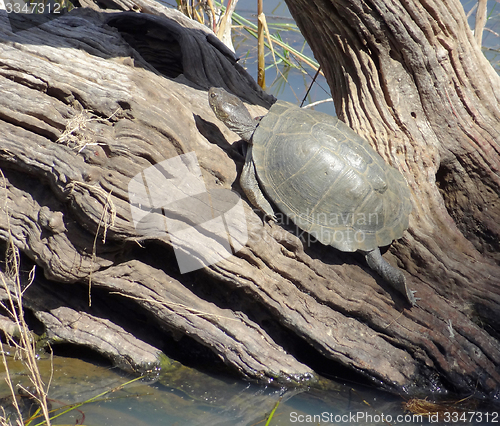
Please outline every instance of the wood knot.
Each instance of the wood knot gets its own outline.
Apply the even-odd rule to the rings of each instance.
[[[96,144],[90,144],[80,151],[80,153],[84,158],[85,162],[90,164],[101,165],[101,166],[107,164],[108,158],[103,148]]]
[[[95,183],[100,180],[101,175],[101,171],[100,169],[95,167],[91,167],[83,172],[82,176],[85,182],[90,183]]]
[[[55,234],[63,233],[67,231],[63,219],[63,212],[52,212],[47,206],[43,206],[40,210],[38,216],[38,221],[41,227],[50,231]]]

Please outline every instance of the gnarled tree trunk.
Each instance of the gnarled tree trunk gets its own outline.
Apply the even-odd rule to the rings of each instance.
[[[300,241],[292,226],[267,223],[245,203],[246,226],[249,238],[239,252],[202,270],[180,274],[168,235],[143,236],[134,225],[128,192],[131,179],[166,159],[195,151],[207,190],[238,188],[237,178],[244,160],[234,143],[238,138],[219,123],[209,108],[206,91],[210,85],[224,86],[250,103],[269,106],[273,99],[260,92],[232,56],[208,32],[176,15],[145,4],[143,10],[168,17],[76,11],[44,25],[13,34],[6,15],[0,16],[0,89],[0,166],[4,175],[0,187],[0,236],[23,252],[24,271],[34,263],[45,273],[24,293],[24,300],[52,340],[91,346],[125,369],[140,370],[159,362],[158,353],[196,357],[214,356],[246,376],[270,381],[311,382],[316,373],[336,375],[341,365],[395,392],[453,391],[495,398],[500,385],[499,302],[500,268],[495,260],[497,248],[485,235],[498,235],[498,177],[493,163],[498,160],[494,85],[497,81],[466,30],[463,14],[440,17],[441,9],[420,9],[410,1],[396,13],[380,2],[355,9],[355,2],[333,3],[308,2],[289,3],[329,77],[340,114],[349,124],[374,144],[384,158],[404,173],[413,192],[414,208],[408,233],[383,256],[402,267],[421,302],[412,308],[366,266],[363,257]],[[467,80],[467,74],[485,72],[487,81]],[[469,48],[478,62],[463,63]],[[452,22],[464,27],[454,35]]]
[[[450,376],[476,370],[485,361],[492,362],[490,372],[483,371],[483,380],[498,390],[498,333],[500,322],[500,78],[483,55],[470,30],[462,7],[458,0],[443,1],[383,0],[286,0],[293,17],[309,43],[329,82],[339,117],[367,139],[387,161],[403,173],[412,190],[413,209],[409,231],[391,250],[412,276],[409,286],[416,290],[421,299],[417,322],[424,326],[419,337],[426,344],[417,346],[431,359],[432,365]],[[470,320],[482,327],[482,332],[468,328]],[[485,343],[478,343],[480,334]],[[417,354],[408,346],[409,353]]]

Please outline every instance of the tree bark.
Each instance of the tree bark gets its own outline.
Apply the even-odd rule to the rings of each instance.
[[[460,329],[466,320],[458,318],[447,309],[450,305],[487,331],[485,338],[498,348],[500,288],[500,174],[500,78],[483,55],[470,30],[460,1],[362,0],[286,0],[293,17],[310,45],[328,80],[339,117],[368,140],[385,159],[403,173],[412,191],[413,209],[408,232],[391,250],[413,277],[410,284],[421,298],[420,307],[442,324],[452,324],[455,331],[439,357],[432,356],[442,367],[458,358],[458,353],[451,348],[459,337],[474,343],[474,336]],[[474,363],[488,352],[475,352],[459,343]],[[437,343],[431,336],[425,351]],[[493,370],[498,375],[498,357]],[[437,329],[425,320],[426,327]]]
[[[367,267],[362,257],[309,242],[291,224],[268,224],[245,202],[247,240],[235,255],[195,272],[180,274],[169,236],[143,236],[133,224],[128,188],[130,179],[164,160],[195,151],[207,190],[232,189],[241,193],[237,179],[244,161],[234,135],[215,118],[208,105],[206,91],[210,85],[222,86],[251,103],[269,107],[273,99],[260,91],[231,55],[204,29],[166,10],[146,9],[161,16],[101,13],[78,10],[44,25],[14,33],[5,15],[0,17],[0,129],[0,167],[4,174],[0,186],[0,237],[20,250],[25,271],[34,264],[45,273],[24,292],[24,302],[44,328],[49,339],[92,347],[124,368],[142,372],[162,352],[180,358],[220,360],[244,376],[272,382],[298,383],[315,381],[316,373],[334,377],[342,366],[387,389],[410,394],[450,391],[490,398],[498,397],[500,380],[499,307],[500,268],[496,262],[497,248],[485,234],[497,232],[498,191],[494,152],[496,116],[493,85],[499,83],[482,62],[462,64],[469,48],[479,62],[481,56],[465,29],[454,38],[451,18],[438,22],[439,12],[429,7],[429,15],[436,18],[424,32],[401,13],[414,10],[408,5],[396,14],[387,9],[352,9],[352,3],[344,2],[336,15],[333,3],[312,3],[302,10],[299,3],[289,5],[308,37],[316,37],[314,22],[322,31],[323,48],[310,40],[321,62],[335,52],[335,60],[323,62],[342,118],[373,143],[384,158],[404,173],[413,192],[414,208],[408,233],[383,256],[404,269],[410,285],[422,300],[413,309]],[[449,49],[416,48],[437,33]],[[483,82],[464,78],[474,66],[489,79]],[[404,31],[410,32],[415,45],[403,49]],[[319,12],[331,14],[331,20],[313,18]],[[254,116],[265,114],[264,108],[251,107]],[[417,9],[407,15],[417,22]],[[6,267],[6,288],[12,280]]]

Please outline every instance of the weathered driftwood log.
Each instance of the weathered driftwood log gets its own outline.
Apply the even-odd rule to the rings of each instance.
[[[314,372],[335,376],[340,366],[356,371],[374,383],[399,392],[453,391],[495,397],[500,385],[500,346],[494,335],[499,323],[490,319],[498,312],[499,266],[488,262],[462,237],[453,239],[453,248],[444,231],[427,232],[441,219],[434,217],[430,206],[444,204],[417,191],[430,191],[432,178],[426,187],[422,178],[435,172],[426,152],[412,144],[414,162],[407,161],[401,168],[407,176],[419,176],[420,187],[410,178],[417,202],[410,232],[385,258],[404,267],[421,300],[418,307],[411,308],[364,264],[363,258],[299,239],[290,225],[268,224],[245,203],[247,242],[235,255],[197,271],[180,274],[169,236],[146,236],[134,227],[128,192],[130,179],[164,160],[195,151],[207,191],[223,188],[239,190],[237,178],[244,160],[234,143],[237,137],[220,124],[209,109],[206,91],[209,85],[222,85],[250,102],[268,107],[273,100],[258,90],[228,52],[203,30],[182,24],[183,18],[168,19],[135,14],[115,15],[78,10],[38,27],[12,33],[5,13],[0,20],[0,128],[0,166],[4,175],[0,187],[0,236],[7,242],[10,238],[23,254],[23,271],[33,263],[44,271],[24,294],[24,300],[53,340],[91,346],[124,368],[140,370],[157,361],[159,352],[205,357],[212,353],[246,377],[297,382],[314,380]],[[392,139],[394,151],[386,150],[378,138],[378,150],[396,166],[405,152],[404,140]],[[447,227],[455,226],[449,216],[442,216]],[[254,109],[255,116],[266,111]]]

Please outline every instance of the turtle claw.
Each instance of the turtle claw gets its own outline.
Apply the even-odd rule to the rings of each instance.
[[[421,299],[420,297],[416,297],[414,296],[417,291],[413,290],[409,290],[411,293],[411,300],[415,301],[414,302],[413,306],[418,306],[417,301],[420,301]]]
[[[262,219],[264,225],[266,222],[272,222],[277,223],[278,221],[276,216],[274,215],[276,214],[270,214],[265,211],[261,210],[263,214],[263,218]]]
[[[412,306],[418,306],[417,301],[421,300],[421,298],[418,298],[413,295],[417,292],[416,291],[408,289],[407,289],[406,293],[408,301],[409,301]]]

